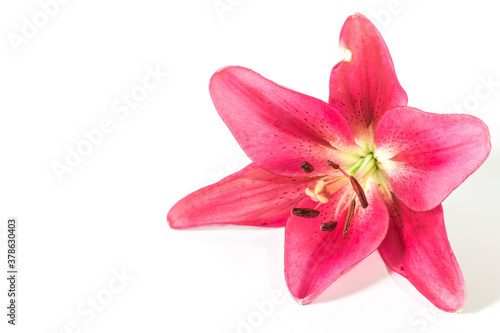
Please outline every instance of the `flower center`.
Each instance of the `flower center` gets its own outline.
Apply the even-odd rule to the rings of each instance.
[[[355,194],[364,208],[369,206],[364,193],[363,188],[370,176],[371,176],[378,171],[377,162],[372,153],[369,153],[358,161],[357,163],[347,165],[342,167],[335,163],[330,161],[328,163],[335,171],[330,175],[325,176],[318,182],[314,188],[309,188],[305,189],[305,193],[314,201],[323,204],[328,202],[329,198],[333,193],[350,183]],[[305,163],[310,167],[310,163],[304,162]]]
[[[329,160],[328,163],[332,168],[332,173],[325,176],[312,188],[306,188],[305,193],[313,201],[318,203],[314,209],[295,208],[292,213],[297,216],[307,218],[313,218],[319,215],[319,211],[316,210],[320,205],[328,202],[331,195],[346,186],[348,186],[338,201],[334,214],[334,220],[321,223],[321,230],[328,232],[335,230],[338,222],[338,218],[348,209],[344,227],[343,236],[346,237],[350,224],[358,206],[360,206],[364,209],[368,207],[369,203],[363,189],[371,177],[376,177],[379,186],[388,191],[387,180],[384,173],[379,169],[377,160],[372,152],[368,152],[365,156],[361,157],[358,161],[341,166]],[[302,162],[301,169],[306,173],[310,173],[315,169],[309,162]]]

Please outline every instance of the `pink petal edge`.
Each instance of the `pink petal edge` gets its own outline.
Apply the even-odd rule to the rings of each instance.
[[[242,170],[231,175],[214,184],[210,185],[188,195],[172,207],[167,216],[170,227],[176,229],[182,229],[205,226],[236,225],[244,225],[266,227],[281,227],[285,225],[291,210],[298,201],[305,196],[304,190],[307,186],[314,186],[317,177],[285,177],[272,174],[252,163]]]
[[[430,211],[417,213],[412,211],[396,198],[394,198],[394,203],[390,209],[390,225],[386,238],[379,248],[379,252],[385,262],[392,270],[406,278],[430,301],[441,310],[448,312],[460,312],[464,308],[466,300],[466,293],[464,280],[459,266],[450,246],[445,229],[442,206],[440,205]]]

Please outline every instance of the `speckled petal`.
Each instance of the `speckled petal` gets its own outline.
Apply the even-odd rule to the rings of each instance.
[[[303,174],[301,164],[305,161],[309,162],[315,169],[310,175],[325,174],[332,170],[327,164],[328,159],[340,164],[353,162],[345,152],[358,149],[349,125],[337,111],[327,103],[317,99],[291,90],[278,85],[248,69],[240,67],[226,67],[215,73],[210,82],[210,92],[217,111],[249,158],[261,167],[273,173],[288,176],[298,176]]]
[[[333,68],[330,79],[330,90],[329,103],[345,117],[351,126],[357,139],[363,140],[367,135],[366,131],[370,123],[374,126],[382,114],[391,107],[407,106],[407,95],[399,83],[389,51],[381,35],[374,25],[364,16],[360,14],[356,14],[346,19],[340,35],[340,47],[350,53],[351,57],[350,61],[342,61]]]
[[[334,219],[337,204],[341,199],[345,188],[334,193],[327,204],[323,204],[318,209],[321,215],[312,219],[306,219],[294,216],[290,217],[285,228],[285,276],[289,290],[296,301],[305,304],[310,303],[341,275],[376,250],[385,237],[388,226],[388,214],[384,203],[380,197],[375,185],[370,185],[365,190],[369,205],[365,210],[359,205],[356,209],[345,239],[342,234],[348,211],[348,203],[344,202],[345,209],[339,214],[338,219]],[[334,231],[321,231],[321,223],[330,221],[339,223]],[[297,206],[303,208],[314,208],[317,204],[306,198],[299,202]]]
[[[473,116],[458,114],[435,114],[408,107],[401,107],[387,111],[380,120],[375,132],[375,144],[378,156],[393,156],[388,163],[384,163],[383,168],[389,179],[392,190],[410,209],[417,211],[427,211],[437,206],[457,187],[485,161],[491,149],[490,136],[487,126],[479,119]]]

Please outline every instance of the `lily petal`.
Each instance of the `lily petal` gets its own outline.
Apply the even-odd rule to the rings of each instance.
[[[348,230],[346,238],[342,236],[348,208],[337,219],[338,224],[333,232],[321,231],[320,223],[333,220],[337,204],[342,197],[344,190],[335,192],[328,203],[319,206],[320,215],[313,219],[306,219],[294,216],[290,217],[285,228],[285,275],[288,287],[294,299],[303,304],[310,303],[332,283],[345,272],[376,250],[385,237],[388,227],[388,215],[386,207],[374,185],[370,185],[365,191],[370,205],[365,209],[358,205]],[[297,206],[303,208],[314,208],[315,204],[308,198],[304,198]]]
[[[328,159],[340,164],[351,162],[345,152],[357,147],[349,125],[337,111],[325,102],[280,86],[250,70],[242,67],[226,67],[215,73],[210,82],[210,92],[217,111],[249,158],[261,167],[273,173],[288,176],[296,176],[303,175],[300,166],[303,161],[309,162],[315,169],[310,175],[325,174],[331,170],[327,164]]]
[[[242,170],[231,175],[214,184],[208,186],[188,195],[171,208],[167,216],[171,228],[178,229],[183,229],[195,227],[234,224],[232,225],[243,225],[267,227],[281,227],[285,225],[291,210],[301,198],[305,197],[305,188],[313,186],[317,181],[317,177],[285,177],[272,174],[251,163]]]
[[[380,120],[375,131],[375,146],[379,155],[393,156],[390,162],[381,166],[388,176],[392,190],[410,209],[417,211],[427,211],[437,206],[457,187],[485,161],[491,149],[490,136],[487,126],[479,119],[470,115],[454,114],[435,114],[408,107],[401,107],[387,111]]]
[[[366,17],[360,14],[355,14],[347,19],[341,31],[339,45],[351,57],[339,63],[333,68],[330,78],[330,90],[329,103],[345,117],[351,126],[357,139],[362,139],[368,136],[366,132],[370,124],[375,125],[382,114],[391,107],[407,106],[407,96],[397,79],[392,59],[388,49],[379,31]]]
[[[439,309],[449,312],[457,312],[463,309],[466,299],[465,285],[461,271],[448,241],[444,223],[442,205],[438,206],[432,210],[425,212],[413,212],[394,196],[394,203],[390,209],[390,224],[386,239],[379,247],[379,251],[384,261],[392,270],[406,278],[427,298]]]

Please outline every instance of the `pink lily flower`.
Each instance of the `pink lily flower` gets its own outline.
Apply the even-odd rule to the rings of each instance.
[[[209,89],[217,111],[242,148],[254,163],[214,184],[201,189],[180,200],[168,213],[167,220],[172,228],[181,229],[204,226],[243,225],[266,227],[285,227],[285,277],[292,297],[301,304],[310,303],[340,276],[376,250],[391,269],[408,279],[419,291],[437,307],[448,312],[461,311],[465,305],[466,291],[461,271],[447,239],[441,202],[485,161],[491,149],[489,130],[482,121],[470,115],[429,113],[407,106],[407,95],[398,82],[391,57],[383,39],[373,24],[364,15],[356,14],[347,19],[341,31],[340,44],[348,56],[331,71],[329,103],[291,90],[276,84],[248,69],[240,67],[227,67],[216,72],[211,79]]]

